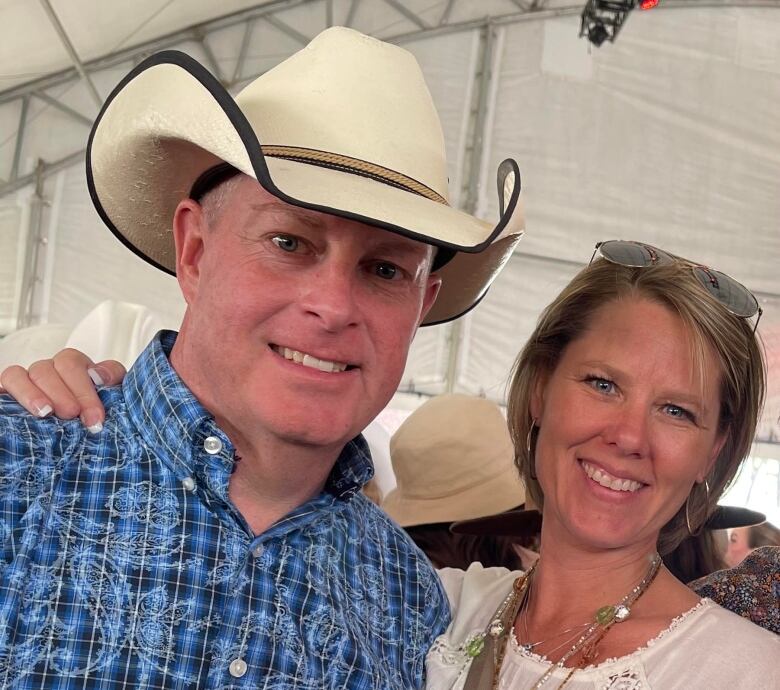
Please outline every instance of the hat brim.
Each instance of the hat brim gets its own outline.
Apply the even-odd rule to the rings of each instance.
[[[397,487],[387,494],[380,505],[382,509],[403,527],[411,527],[420,525],[455,522],[485,515],[497,510],[507,510],[523,503],[525,499],[524,488],[515,468],[510,468],[486,481],[482,481],[467,490],[460,490],[454,495],[420,498],[406,496]]]
[[[524,231],[519,171],[514,160],[503,163],[502,216],[495,226],[452,207],[373,178],[316,165],[263,155],[261,144],[276,145],[284,142],[261,142],[237,102],[201,64],[179,51],[164,51],[145,60],[126,76],[107,99],[91,131],[87,149],[87,178],[90,195],[103,221],[127,247],[156,267],[169,273],[175,273],[175,253],[171,226],[176,205],[188,195],[195,181],[206,169],[224,161],[257,180],[268,192],[287,203],[353,220],[458,252],[439,272],[443,284],[437,301],[422,325],[445,322],[470,310],[484,295],[493,279],[510,255]]]
[[[454,533],[487,536],[523,537],[540,532],[542,523],[542,514],[536,510],[515,509],[481,518],[459,521],[452,524],[449,530]]]
[[[760,524],[766,521],[766,515],[757,511],[751,510],[743,507],[718,505],[713,513],[708,519],[705,524],[706,529],[716,530],[719,529],[729,529],[741,527],[746,527]]]

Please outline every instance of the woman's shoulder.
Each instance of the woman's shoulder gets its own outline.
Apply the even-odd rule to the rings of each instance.
[[[446,567],[438,571],[448,597],[452,613],[452,623],[445,634],[454,644],[459,644],[475,630],[484,628],[495,611],[511,590],[514,580],[523,573],[499,567],[484,568],[480,563],[472,563],[466,571]]]
[[[647,648],[659,650],[667,645],[675,647],[689,644],[699,647],[706,647],[716,644],[720,646],[725,638],[729,641],[728,649],[745,655],[752,648],[759,655],[770,651],[774,654],[780,653],[780,638],[748,620],[728,611],[711,600],[705,598],[701,600],[697,606],[675,619],[669,627],[647,645]]]
[[[780,657],[780,637],[725,609],[708,599],[703,599],[696,607],[676,620],[667,630],[640,651],[651,681],[666,687],[691,673],[691,663],[697,663],[696,669],[703,687],[722,688],[745,687],[780,687],[780,669],[776,660]]]
[[[780,636],[774,634],[745,618],[709,600],[705,600],[708,604],[702,612],[702,620],[705,624],[705,632],[714,639],[723,640],[725,635],[729,641],[729,647],[733,650],[738,650],[743,657],[750,656],[760,659],[767,653],[771,653],[775,663],[780,655]]]

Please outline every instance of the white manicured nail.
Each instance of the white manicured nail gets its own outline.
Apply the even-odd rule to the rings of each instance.
[[[33,405],[35,413],[37,417],[41,418],[45,417],[52,413],[53,409],[50,405],[46,404],[42,407],[38,407],[37,405]]]
[[[104,385],[104,381],[96,369],[92,368],[88,368],[87,372],[89,376],[92,381],[96,386],[100,386]]]
[[[103,430],[103,425],[100,421],[88,427],[87,426],[87,430],[92,434],[96,434]]]

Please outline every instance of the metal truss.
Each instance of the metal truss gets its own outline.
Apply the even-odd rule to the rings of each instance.
[[[90,115],[77,111],[51,95],[51,90],[82,81],[99,109],[103,102],[93,82],[93,75],[123,63],[140,61],[150,54],[188,42],[200,45],[208,67],[228,89],[260,75],[245,73],[245,63],[254,27],[261,21],[304,46],[312,37],[278,16],[284,11],[304,5],[311,6],[312,13],[321,13],[324,27],[334,24],[333,0],[273,0],[199,24],[193,25],[159,38],[88,61],[82,61],[48,0],[39,0],[71,59],[74,66],[0,92],[0,106],[18,101],[20,115],[9,179],[0,179],[0,198],[29,185],[39,184],[41,180],[79,161],[86,154],[83,146],[55,161],[41,161],[35,172],[25,175],[18,174],[32,102],[36,99],[59,111],[81,125],[91,126],[95,113]],[[545,12],[548,0],[508,0],[508,5],[514,4],[518,11],[494,17],[478,17],[473,20],[450,23],[449,19],[456,6],[473,7],[475,15],[479,13],[479,4],[469,0],[448,0],[442,3],[442,12],[435,23],[425,19],[410,9],[403,0],[351,0],[342,23],[348,26],[353,25],[361,4],[382,2],[416,27],[413,31],[383,39],[400,44],[427,35],[484,28],[491,24],[502,24],[532,18],[579,12],[578,4],[573,2],[571,7]],[[233,26],[244,26],[236,67],[227,75],[210,47],[210,36],[216,32]]]
[[[129,61],[136,63],[152,53],[177,46],[185,42],[194,42],[201,47],[209,67],[228,89],[259,75],[245,73],[245,62],[254,27],[261,21],[304,46],[312,38],[279,16],[284,11],[304,5],[311,6],[312,13],[321,13],[324,27],[334,24],[334,0],[269,0],[244,10],[225,15],[89,61],[82,61],[48,0],[39,0],[72,60],[72,67],[0,92],[0,106],[18,101],[20,114],[12,163],[8,180],[0,178],[0,198],[16,191],[73,164],[83,157],[85,149],[79,148],[55,161],[42,161],[33,174],[19,175],[19,169],[25,134],[29,122],[31,102],[36,99],[57,110],[81,125],[91,126],[95,114],[84,114],[61,102],[49,93],[52,89],[82,81],[99,109],[103,99],[94,84],[92,75]],[[538,20],[581,13],[585,0],[575,0],[562,6],[549,0],[507,0],[507,7],[514,6],[514,11],[495,16],[481,16],[480,2],[473,0],[442,0],[440,13],[436,22],[424,18],[409,8],[406,0],[350,0],[343,24],[353,26],[360,7],[369,3],[383,3],[415,26],[415,30],[382,39],[398,43],[446,33],[474,30],[485,30],[490,27],[530,20]],[[244,26],[237,62],[231,74],[225,74],[210,46],[210,36],[216,32],[232,26]],[[710,7],[738,6],[747,7],[780,7],[780,0],[663,0],[659,8]],[[473,19],[456,22],[449,22],[456,6],[461,12],[473,15]]]

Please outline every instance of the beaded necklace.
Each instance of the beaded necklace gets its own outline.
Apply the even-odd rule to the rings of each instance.
[[[515,620],[528,593],[530,582],[536,565],[515,580],[511,591],[498,608],[484,632],[469,642],[465,648],[466,654],[474,659],[464,685],[464,690],[474,690],[497,689],[502,664],[504,659],[508,638]],[[652,583],[660,568],[661,558],[656,552],[652,557],[648,570],[640,582],[615,604],[600,607],[585,631],[557,662],[552,664],[533,687],[533,690],[541,688],[558,668],[564,668],[566,662],[578,653],[583,652],[580,664],[571,668],[558,690],[567,684],[576,670],[589,663],[596,657],[598,644],[612,626],[628,619],[633,605]],[[576,626],[562,634],[581,626]]]

